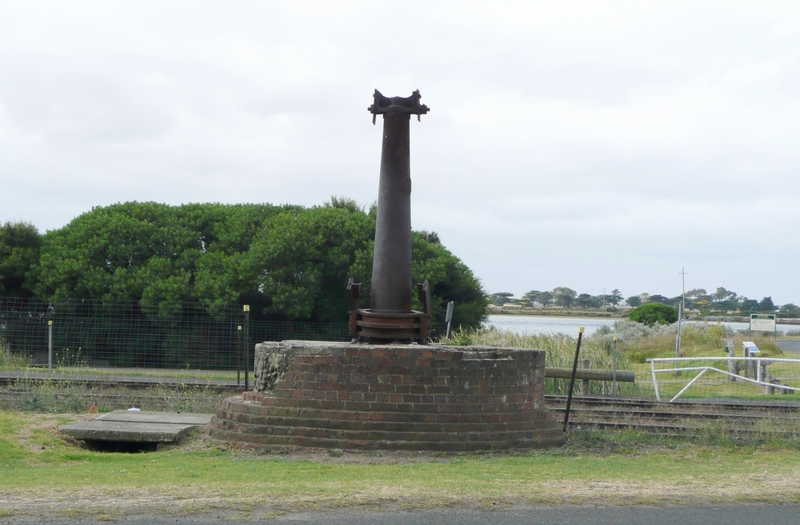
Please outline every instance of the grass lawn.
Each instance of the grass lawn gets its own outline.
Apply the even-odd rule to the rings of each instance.
[[[132,454],[91,452],[62,440],[53,429],[76,416],[0,412],[0,517],[42,512],[111,517],[140,512],[232,512],[243,517],[261,517],[299,509],[342,508],[394,509],[451,506],[476,507],[517,504],[644,504],[718,502],[800,502],[800,456],[792,443],[752,446],[694,446],[687,442],[655,440],[629,433],[597,433],[573,434],[567,447],[524,455],[438,456],[430,454],[400,454],[396,455],[324,453],[293,456],[262,456],[222,449],[195,436],[182,445],[150,453]]]

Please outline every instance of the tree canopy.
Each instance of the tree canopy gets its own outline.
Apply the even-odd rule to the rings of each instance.
[[[30,297],[34,295],[29,278],[29,271],[38,259],[42,240],[41,236],[36,227],[29,223],[23,222],[7,222],[0,227],[0,296],[13,297]]]
[[[628,313],[628,318],[633,321],[645,324],[651,327],[656,324],[672,324],[678,320],[678,313],[677,309],[671,306],[656,302],[650,302],[634,308]]]
[[[374,213],[366,213],[355,202],[335,197],[326,205],[307,208],[298,206],[198,204],[175,206],[150,202],[134,202],[94,208],[60,229],[46,233],[38,242],[27,242],[35,256],[22,257],[5,255],[8,235],[0,236],[0,269],[10,265],[17,269],[2,274],[5,287],[6,275],[27,275],[31,293],[41,297],[131,300],[164,312],[181,302],[200,301],[211,309],[233,302],[249,304],[255,318],[325,322],[344,322],[347,318],[345,285],[349,276],[361,281],[368,292],[370,283],[375,223]],[[487,301],[485,291],[469,269],[443,246],[434,232],[412,233],[413,275],[415,282],[429,280],[435,317],[443,317],[447,300],[456,301],[453,322],[466,327],[478,326],[485,316]]]

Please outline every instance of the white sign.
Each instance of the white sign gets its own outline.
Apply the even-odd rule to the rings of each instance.
[[[751,355],[762,352],[760,350],[754,342],[747,341],[743,341],[742,345],[744,346],[745,351]]]
[[[751,331],[757,331],[774,332],[776,329],[776,320],[774,314],[751,314],[750,325]]]

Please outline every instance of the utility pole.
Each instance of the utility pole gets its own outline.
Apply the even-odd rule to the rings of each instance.
[[[682,310],[685,311],[685,277],[686,273],[683,267],[682,268],[681,274],[682,278]]]
[[[676,340],[676,358],[680,358],[682,323],[685,310],[685,277],[686,273],[684,268],[682,267],[680,274],[682,277],[682,289],[681,302],[679,311],[678,326]],[[676,369],[678,369],[678,363],[676,360]],[[679,372],[676,370],[676,377],[679,375]]]

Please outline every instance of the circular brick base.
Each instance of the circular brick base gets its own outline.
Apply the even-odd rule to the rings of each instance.
[[[208,428],[209,437],[242,448],[285,450],[299,447],[374,450],[414,450],[459,451],[526,449],[561,445],[566,440],[560,425],[544,408],[544,351],[502,348],[320,343],[305,341],[257,344],[255,391],[224,400]]]

